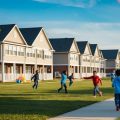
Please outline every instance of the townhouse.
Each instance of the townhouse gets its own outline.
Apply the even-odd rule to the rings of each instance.
[[[91,75],[92,75],[92,73],[91,60],[92,54],[88,41],[78,41],[77,43],[80,53],[81,53],[79,61],[80,67],[80,71],[81,79],[83,77],[87,77]]]
[[[120,63],[119,50],[117,49],[109,49],[107,50],[101,50],[101,51],[103,55],[106,60],[106,75],[109,76],[110,76],[110,72],[111,74],[114,70],[119,69],[120,65],[119,67]]]
[[[8,82],[15,81],[16,78],[21,74],[25,73],[25,51],[27,44],[24,38],[19,30],[19,29],[15,24],[11,24],[9,25],[0,25],[0,51],[1,49],[0,55],[0,59],[1,63],[0,68],[0,81],[4,82]]]
[[[0,51],[1,49],[0,56],[1,63],[0,66],[0,81],[5,82],[10,82],[14,81],[20,76],[24,75],[27,81],[31,79],[31,77],[37,68],[40,72],[40,79],[46,80],[49,79],[53,79],[53,51],[54,51],[42,27],[34,28],[23,28],[19,29],[16,24],[10,24],[8,25],[0,25]]]
[[[100,58],[100,76],[102,77],[106,77],[106,60],[104,56],[103,55],[102,51],[100,50],[101,57]]]
[[[79,57],[80,53],[76,42],[75,39],[76,38],[51,38],[50,41],[53,47],[53,48],[55,51],[53,55],[53,59],[54,77],[60,77],[60,75],[63,70],[67,70],[69,76],[72,73],[74,73],[74,78],[80,78],[79,63]]]
[[[49,80],[53,79],[53,51],[54,51],[51,45],[49,40],[46,35],[45,32],[42,27],[35,27],[31,28],[20,28],[20,30],[26,41],[28,45],[28,46],[26,50],[26,74],[28,74],[28,76],[30,76],[29,74],[36,70],[36,69],[39,70],[40,74],[39,72],[40,78],[42,80]],[[27,78],[29,79],[31,78]]]
[[[92,72],[94,70],[96,70],[99,76],[101,77],[105,77],[106,76],[105,71],[105,66],[106,62],[104,61],[106,61],[101,52],[97,44],[90,44],[90,46],[92,54],[91,62],[91,66],[92,70],[91,68]]]

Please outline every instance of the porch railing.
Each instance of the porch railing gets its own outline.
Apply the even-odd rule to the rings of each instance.
[[[80,78],[80,73],[74,73],[74,78]]]

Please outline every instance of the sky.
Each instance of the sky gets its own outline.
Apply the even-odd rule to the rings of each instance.
[[[98,44],[100,49],[120,49],[120,0],[0,0],[0,24],[13,24],[13,23],[18,25],[18,27],[44,27],[44,29],[46,33],[49,38],[64,37],[75,37],[76,41],[88,41],[93,44]]]

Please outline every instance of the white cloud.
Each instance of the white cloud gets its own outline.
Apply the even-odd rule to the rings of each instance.
[[[90,7],[94,7],[92,6],[96,5],[97,1],[100,1],[98,0],[32,0],[35,1],[40,2],[49,3],[58,4],[66,6],[79,7],[83,8]]]
[[[100,47],[100,48],[104,49],[109,48],[116,49],[120,49],[120,23],[84,23],[73,21],[75,22],[69,21],[36,21],[34,22],[23,22],[22,26],[27,26],[31,27],[35,26],[39,26],[39,25],[44,27],[46,32],[47,32],[48,37],[54,37],[52,38],[59,37],[75,37],[77,41],[82,41],[86,40],[90,42],[91,43],[97,43]]]
[[[118,3],[120,3],[120,0],[117,0]]]

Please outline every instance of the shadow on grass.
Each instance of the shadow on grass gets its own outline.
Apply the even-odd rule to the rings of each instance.
[[[77,90],[79,89],[75,90],[73,90],[68,88],[68,93],[71,94],[81,94],[79,95],[88,94],[93,94],[93,88],[89,89],[84,89],[86,90],[81,89]],[[113,88],[111,87],[107,88],[109,87],[105,88],[100,88],[100,89],[103,93],[108,94],[114,93],[113,90]],[[50,90],[52,91],[48,91],[51,93],[56,93],[57,90]],[[66,92],[64,90],[64,89],[59,92],[63,93]]]
[[[36,91],[31,93],[29,92],[25,92],[22,94],[23,93],[19,94],[14,93],[16,94],[8,94],[10,93],[6,94],[0,94],[0,96],[4,97],[4,96],[8,97],[7,96],[11,97],[14,96],[18,97],[16,96],[20,97],[21,96],[27,96],[25,97],[30,96],[42,96],[40,95],[45,96],[47,96],[45,95],[50,96],[57,93],[57,89],[55,90],[49,90],[49,92],[45,91],[47,92],[43,92],[39,91],[38,92]],[[84,89],[74,90],[68,89],[68,93],[71,94],[76,94],[81,95],[92,94],[93,92],[93,88],[89,89],[82,90]],[[109,94],[113,93],[113,88],[109,87],[110,88],[100,88],[101,91],[105,94]],[[66,92],[63,90],[65,89],[61,90],[59,94],[62,93]]]
[[[73,101],[65,100],[25,100],[19,99],[8,97],[3,97],[1,98],[0,99],[0,114],[27,114],[25,115],[30,114],[37,114],[45,116],[51,117],[68,112],[72,110],[74,110],[81,107],[89,105],[96,102],[97,101],[87,101],[71,100]]]

